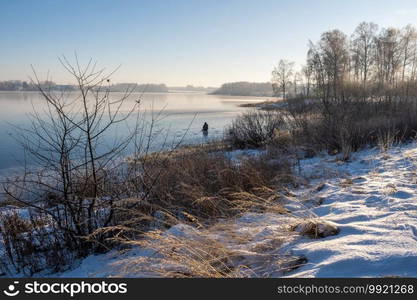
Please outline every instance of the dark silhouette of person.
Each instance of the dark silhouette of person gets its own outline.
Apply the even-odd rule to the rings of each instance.
[[[207,139],[208,133],[208,124],[205,122],[202,129],[203,134],[203,138],[206,139]]]

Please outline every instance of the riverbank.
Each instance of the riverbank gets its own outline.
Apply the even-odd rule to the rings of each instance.
[[[201,247],[210,243],[223,251],[228,268],[233,272],[238,269],[240,276],[261,277],[417,277],[417,252],[413,250],[417,237],[415,209],[417,196],[414,175],[417,159],[416,142],[395,147],[385,152],[374,149],[363,150],[355,154],[349,162],[335,161],[334,156],[322,155],[312,159],[301,160],[298,174],[301,185],[285,194],[280,194],[281,202],[290,212],[289,214],[270,213],[247,213],[236,219],[225,220],[207,229],[199,229],[183,224],[176,225],[163,233],[163,240],[148,241],[147,245],[155,247],[154,242],[176,242],[184,247]],[[145,277],[150,275],[150,270],[159,271],[159,275],[168,275],[180,271],[184,272],[190,265],[178,265],[176,261],[160,258],[155,249],[137,246],[127,252],[121,253],[113,251],[103,255],[90,256],[68,272],[58,274],[63,277],[101,277],[114,276]],[[301,230],[287,231],[303,224],[304,220],[323,224],[317,233],[324,234],[319,238],[303,235]]]

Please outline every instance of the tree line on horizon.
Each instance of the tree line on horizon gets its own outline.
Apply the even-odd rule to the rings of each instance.
[[[160,92],[160,93],[172,91],[185,92],[200,92],[204,91],[209,93],[214,91],[218,88],[212,87],[193,86],[193,85],[169,87],[165,84],[152,84],[122,83],[115,83],[105,88],[111,92],[123,92],[127,89],[134,88],[136,92]],[[17,80],[8,80],[4,81],[0,81],[0,91],[38,91],[39,89],[38,85],[27,81]],[[43,88],[47,88],[51,90],[60,91],[74,91],[78,88],[74,85],[66,84],[58,84],[52,81],[44,81],[40,83]]]
[[[49,89],[55,91],[73,91],[77,90],[77,86],[69,84],[58,84],[52,81],[44,81],[35,84],[31,82],[18,80],[9,80],[5,81],[0,81],[0,91],[38,91],[40,86],[44,89]],[[106,86],[106,90],[113,92],[123,92],[127,89],[133,88],[139,92],[168,92],[168,87],[164,84],[147,84],[125,83],[117,83]]]
[[[0,81],[0,91],[38,91],[38,86],[29,81],[13,80],[7,80],[5,81]],[[45,81],[40,82],[40,86],[42,86],[42,88],[49,88],[52,90],[73,90],[76,88],[72,85],[64,85],[56,84],[56,83],[52,81],[47,80]]]

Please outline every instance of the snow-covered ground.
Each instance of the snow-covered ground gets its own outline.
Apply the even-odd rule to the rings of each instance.
[[[287,208],[291,210],[292,215],[282,215],[274,213],[254,214],[247,214],[235,220],[225,222],[209,230],[210,237],[222,243],[228,248],[239,253],[240,259],[237,263],[250,266],[254,271],[253,276],[316,277],[368,277],[401,276],[417,277],[417,143],[410,144],[394,147],[384,153],[374,149],[363,150],[354,154],[349,162],[339,162],[335,156],[325,155],[301,161],[299,168],[301,177],[305,178],[301,187],[282,197]],[[120,255],[115,251],[102,255],[87,257],[77,268],[59,275],[66,277],[139,276],[144,274],[130,272],[126,267],[137,257],[148,257],[153,253],[138,248]],[[335,223],[340,230],[338,234],[316,239],[300,235],[290,230],[305,218]],[[193,239],[199,234],[198,230],[186,225],[176,225],[166,233],[186,239]],[[287,272],[282,257],[306,257],[299,260],[301,266]]]
[[[307,160],[302,163],[302,168],[307,175],[325,184],[319,192],[311,189],[302,190],[297,193],[299,198],[318,197],[324,202],[310,211],[322,218],[336,223],[341,231],[338,235],[319,240],[302,239],[286,247],[295,254],[304,254],[307,258],[309,263],[288,275],[292,277],[361,277],[404,276],[417,277],[417,144],[413,143],[393,148],[384,154],[374,150],[363,151],[353,156],[352,162],[340,164],[329,158]]]

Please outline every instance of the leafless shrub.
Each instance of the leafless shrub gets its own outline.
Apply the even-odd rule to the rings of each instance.
[[[368,146],[377,146],[381,149],[398,142],[404,142],[414,138],[417,128],[417,122],[413,116],[417,111],[414,101],[389,101],[384,100],[378,101],[347,100],[343,101],[303,103],[299,104],[296,109],[289,107],[282,109],[287,116],[286,123],[290,133],[292,144],[299,148],[311,149],[313,151],[327,150],[331,154],[341,154],[341,159],[346,160],[350,158],[350,153]]]
[[[284,125],[284,121],[283,117],[280,113],[273,111],[261,112],[263,111],[251,111],[241,115],[234,120],[230,127],[226,129],[226,140],[232,145],[237,148],[254,147],[256,148],[264,145],[270,141],[275,137],[277,131]]]

